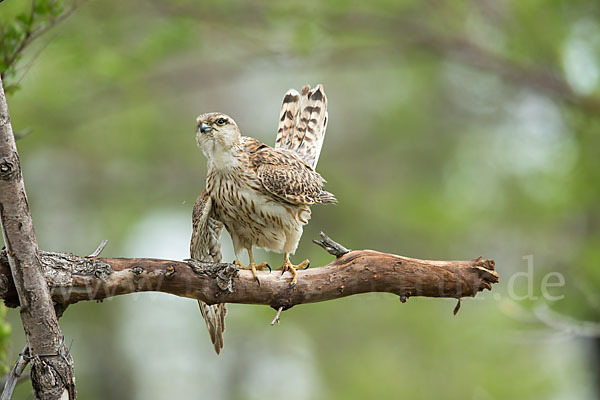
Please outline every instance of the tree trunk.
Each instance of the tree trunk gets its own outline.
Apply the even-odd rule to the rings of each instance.
[[[60,399],[66,391],[71,399],[76,398],[72,360],[64,344],[64,339],[58,322],[50,292],[41,266],[37,242],[23,182],[20,165],[3,86],[0,79],[0,220],[12,276],[18,295],[20,306],[20,313],[28,344],[31,367],[31,378],[36,399]]]

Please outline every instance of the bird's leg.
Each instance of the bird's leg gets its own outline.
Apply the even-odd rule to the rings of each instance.
[[[307,269],[310,264],[310,260],[306,259],[296,266],[292,264],[289,258],[289,253],[284,252],[284,262],[281,268],[282,270],[282,276],[288,269],[294,275],[290,284],[290,288],[294,287],[297,282],[297,269]]]
[[[253,256],[252,249],[248,249],[248,252],[250,260],[250,263],[252,266],[253,264],[255,269],[260,270],[269,269],[270,273],[271,272],[271,268],[269,264],[267,262],[263,262],[260,264],[255,264]]]
[[[247,249],[249,257],[249,265],[247,266],[243,266],[240,261],[236,259],[235,264],[241,269],[251,270],[254,278],[257,282],[260,287],[260,282],[257,275],[257,269],[260,270],[267,268],[271,271],[271,269],[268,263],[264,262],[259,265],[256,264],[253,256],[252,249]]]

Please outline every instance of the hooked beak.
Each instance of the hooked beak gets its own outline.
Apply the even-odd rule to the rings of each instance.
[[[212,129],[211,126],[208,125],[203,122],[202,122],[200,126],[200,129],[201,133],[205,133],[210,131]]]

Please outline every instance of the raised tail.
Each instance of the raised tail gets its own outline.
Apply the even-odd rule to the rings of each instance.
[[[316,168],[324,139],[328,120],[327,105],[327,99],[322,85],[318,84],[313,90],[307,85],[302,88],[301,94],[292,88],[284,95],[275,147],[292,150],[310,166]]]

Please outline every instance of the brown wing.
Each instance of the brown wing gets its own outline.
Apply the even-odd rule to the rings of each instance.
[[[212,201],[206,190],[198,197],[194,206],[192,218],[193,226],[193,231],[190,244],[190,254],[191,258],[201,261],[214,262],[221,262],[221,246],[219,241],[219,237],[223,227],[222,223],[211,217],[212,213]],[[208,330],[216,353],[219,354],[224,345],[223,338],[223,333],[225,329],[225,317],[227,310],[226,303],[210,305],[198,300],[199,307],[206,324]]]
[[[214,262],[221,262],[221,246],[219,239],[224,224],[212,217],[212,201],[205,189],[195,202],[192,218],[193,230],[190,245],[190,257],[201,261]]]
[[[317,203],[336,203],[335,196],[323,190],[324,179],[311,167],[292,151],[283,149],[274,149],[261,143],[261,146],[253,146],[256,150],[250,153],[250,162],[264,188],[271,194],[292,204],[304,204],[309,205]]]

